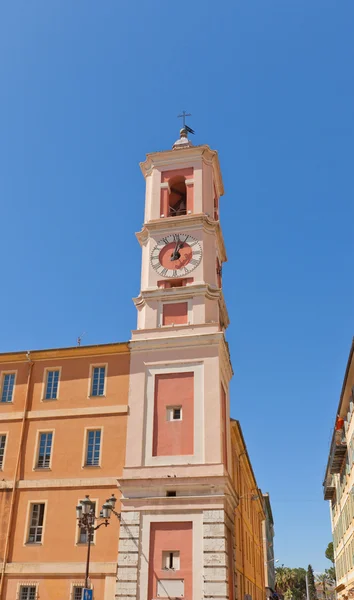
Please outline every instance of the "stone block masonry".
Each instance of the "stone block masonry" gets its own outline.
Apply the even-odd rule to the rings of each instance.
[[[140,534],[140,512],[122,512],[119,539],[119,544],[118,565],[115,598],[121,600],[130,600],[137,597],[138,593],[138,572],[139,556]]]

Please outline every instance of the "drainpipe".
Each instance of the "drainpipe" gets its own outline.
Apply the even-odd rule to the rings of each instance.
[[[30,395],[29,392],[32,372],[33,364],[30,357],[30,352],[27,352],[28,367],[28,371],[26,393],[19,442],[16,464],[14,473],[10,506],[8,524],[7,528],[5,545],[3,562],[2,566],[0,584],[0,600],[3,600],[3,587],[6,567],[9,551],[10,539],[15,503],[19,468],[21,461],[23,441],[24,439],[25,425],[28,408],[29,399]]]

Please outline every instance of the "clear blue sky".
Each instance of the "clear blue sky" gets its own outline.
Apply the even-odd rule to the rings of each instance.
[[[133,232],[140,230],[143,217],[144,181],[138,166],[146,152],[170,148],[180,128],[176,116],[183,108],[194,114],[188,123],[196,130],[195,143],[206,143],[219,151],[226,193],[220,206],[229,261],[224,270],[225,293],[231,320],[228,333],[235,375],[232,386],[232,417],[240,418],[260,487],[271,494],[276,526],[276,558],[290,566],[306,566],[310,561],[317,571],[330,566],[323,553],[330,538],[329,512],[321,488],[330,435],[354,327],[353,240],[354,223],[353,192],[354,87],[353,0],[253,0],[120,2],[116,0],[34,0],[2,3],[0,17],[0,177],[2,282],[0,351],[74,345],[80,332],[87,331],[83,341],[88,344],[128,340],[136,319],[131,297],[139,291],[140,249]]]

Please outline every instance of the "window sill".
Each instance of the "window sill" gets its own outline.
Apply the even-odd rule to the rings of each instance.
[[[46,399],[48,398],[43,398],[42,397],[41,402],[54,402],[59,400],[59,398],[52,398]]]
[[[43,545],[42,542],[28,542],[28,540],[25,544],[25,546],[41,546]]]
[[[88,546],[88,542],[78,542],[77,541],[76,546],[80,547],[85,546],[83,547],[87,546],[86,547]],[[95,542],[91,541],[90,546],[95,546]]]
[[[51,467],[36,467],[32,469],[34,470],[32,471],[52,471]]]
[[[82,466],[82,468],[97,469],[101,468],[101,465],[86,465],[86,464]]]
[[[102,395],[89,395],[88,398],[91,399],[101,398],[105,398],[107,396],[104,394]]]
[[[13,405],[14,403],[14,401],[13,400],[9,401],[4,401],[0,400],[0,404],[3,405]]]

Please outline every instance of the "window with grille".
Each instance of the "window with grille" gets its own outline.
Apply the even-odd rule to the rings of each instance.
[[[87,432],[87,440],[86,459],[86,463],[85,461],[86,466],[98,466],[100,458],[101,434],[101,430],[91,430]]]
[[[181,406],[178,406],[174,407],[167,407],[167,420],[170,421],[178,421],[182,420],[182,408]]]
[[[72,595],[72,600],[82,600],[82,596],[83,588],[82,586],[73,586]]]
[[[36,600],[36,586],[20,586],[20,597],[19,595],[20,600]]]
[[[3,375],[2,383],[1,398],[1,402],[5,403],[10,402],[12,402],[13,397],[13,393],[15,378],[15,374],[13,373],[7,373]]]
[[[105,380],[105,369],[104,365],[99,367],[94,367],[92,371],[92,379],[91,392],[91,396],[104,396]]]
[[[7,435],[3,434],[1,435],[0,436],[0,470],[2,470],[3,466],[5,449],[6,443],[6,436]]]
[[[39,444],[37,464],[37,468],[49,468],[50,464],[52,444],[52,440],[53,434],[52,432],[44,432],[39,434]]]
[[[88,542],[88,534],[86,528],[80,528],[79,535],[78,543],[81,544],[87,544]],[[96,503],[92,501],[93,506],[92,511],[94,516],[96,512]],[[94,540],[94,531],[91,531],[90,536],[90,538],[91,544]]]
[[[30,522],[29,533],[27,542],[30,544],[42,543],[43,526],[45,505],[44,503],[39,503],[37,504],[32,504],[30,512]]]
[[[165,570],[179,570],[180,568],[180,552],[178,551],[163,551],[162,554],[162,568]]]
[[[58,386],[59,380],[59,370],[48,370],[47,373],[46,378],[45,400],[52,400],[57,399]]]

